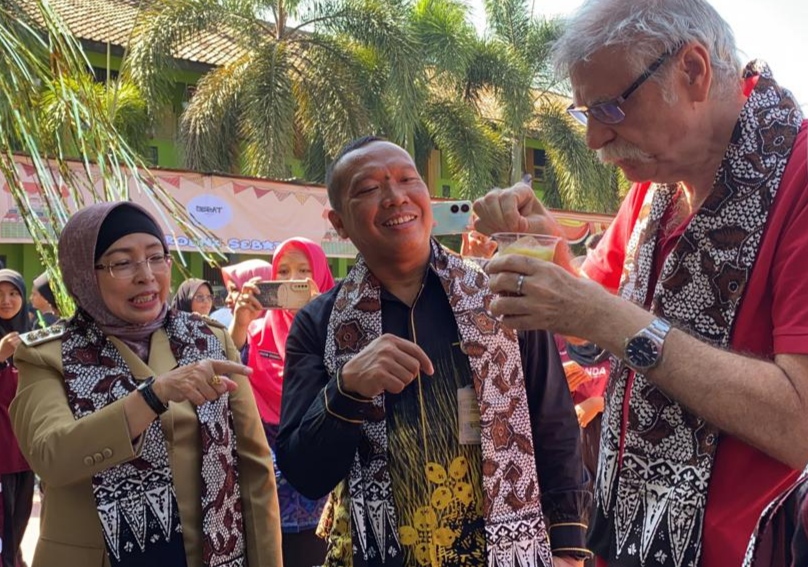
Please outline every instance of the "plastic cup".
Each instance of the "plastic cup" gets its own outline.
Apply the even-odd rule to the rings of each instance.
[[[496,233],[491,236],[498,244],[497,255],[514,254],[518,254],[539,259],[550,262],[554,261],[561,238],[557,236],[537,234],[519,233]]]

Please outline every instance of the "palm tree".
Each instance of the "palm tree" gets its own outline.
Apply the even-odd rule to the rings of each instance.
[[[406,108],[417,105],[419,82],[407,57],[414,48],[401,33],[400,17],[387,2],[336,1],[327,3],[286,0],[267,1],[231,0],[154,0],[140,19],[130,57],[124,64],[124,71],[157,107],[168,100],[171,86],[172,55],[180,45],[207,32],[225,35],[240,48],[240,55],[204,76],[181,119],[181,132],[187,166],[193,169],[228,171],[241,170],[253,175],[288,177],[297,139],[306,146],[319,144],[331,155],[345,142],[374,129],[365,99],[367,91],[377,87],[379,56],[397,69],[385,79],[397,85],[400,99],[388,103]],[[395,125],[400,138],[412,138],[413,126],[404,109]],[[389,52],[381,54],[375,47],[382,37]],[[357,29],[363,33],[361,40],[350,34]]]
[[[465,191],[492,186],[499,136],[450,89],[434,86],[463,71],[475,38],[460,1],[334,0],[330,2],[278,0],[271,1],[219,0],[155,0],[139,21],[131,54],[124,66],[126,76],[131,78],[157,106],[170,98],[172,57],[181,45],[212,31],[223,34],[240,47],[240,56],[204,75],[180,121],[186,165],[193,169],[244,172],[255,176],[288,177],[293,156],[302,157],[308,180],[323,181],[325,165],[348,140],[371,132],[383,135],[407,148],[413,155],[421,156],[437,143],[445,152]]]
[[[150,117],[146,101],[140,93],[138,88],[131,83],[115,80],[105,84],[99,83],[87,71],[76,75],[68,75],[59,86],[69,89],[76,96],[84,96],[91,97],[93,105],[101,110],[102,114],[108,117],[115,130],[137,156],[143,158],[148,150],[150,139],[149,135]],[[58,138],[63,140],[70,134],[72,107],[61,92],[57,92],[51,89],[42,93],[39,102],[43,134],[49,138],[51,144],[57,143]]]
[[[510,180],[513,184],[524,174],[524,142],[527,137],[537,137],[545,143],[548,162],[550,190],[544,195],[548,205],[568,209],[598,211],[615,211],[619,204],[619,194],[625,183],[613,167],[601,165],[586,145],[581,130],[567,114],[558,94],[563,93],[566,86],[555,82],[549,60],[550,45],[563,29],[559,21],[535,17],[526,0],[484,0],[488,31],[469,69],[467,96],[473,100],[478,98],[482,89],[493,88],[501,107],[500,128],[510,147]]]
[[[92,84],[83,78],[90,68],[79,45],[46,0],[0,0],[0,58],[4,63],[0,68],[0,168],[16,204],[58,291],[62,313],[70,313],[72,308],[61,286],[56,258],[58,234],[71,212],[72,202],[82,207],[88,194],[91,200],[123,200],[129,197],[129,179],[141,191],[146,193],[160,208],[173,216],[187,234],[201,238],[210,236],[208,232],[197,227],[180,205],[154,182],[143,168],[144,164],[116,130],[114,116],[105,111]],[[44,219],[34,213],[15,162],[15,151],[28,154],[37,178],[44,209]],[[68,163],[68,156],[78,156],[83,164],[83,175],[74,174]],[[59,110],[60,115],[49,123],[44,119],[43,104]],[[101,190],[94,189],[100,181]]]

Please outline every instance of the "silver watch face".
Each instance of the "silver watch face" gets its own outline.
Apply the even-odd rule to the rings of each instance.
[[[631,366],[638,368],[651,368],[657,363],[660,353],[659,345],[651,338],[644,336],[638,336],[631,339],[626,346],[625,353],[626,359]]]

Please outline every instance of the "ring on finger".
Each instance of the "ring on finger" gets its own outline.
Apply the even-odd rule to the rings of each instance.
[[[208,379],[208,383],[212,386],[217,386],[221,384],[222,383],[222,379],[220,375],[217,374],[212,376]]]
[[[516,293],[518,295],[522,295],[522,290],[524,282],[525,276],[524,274],[520,274],[517,280]]]

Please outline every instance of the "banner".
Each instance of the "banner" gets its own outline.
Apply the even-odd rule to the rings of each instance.
[[[328,200],[325,187],[244,177],[205,174],[178,170],[154,169],[150,172],[159,185],[173,196],[192,217],[217,237],[215,241],[194,242],[183,234],[176,223],[139,190],[132,178],[128,179],[131,200],[143,206],[155,215],[168,235],[168,245],[186,251],[201,249],[212,251],[218,246],[222,251],[254,255],[271,255],[281,242],[292,237],[304,237],[319,243],[329,257],[354,257],[357,251],[350,242],[340,239],[328,220]],[[7,243],[32,243],[31,238],[17,209],[5,178],[0,173],[0,241]],[[611,219],[607,216],[553,211],[562,224],[571,243],[582,242],[590,233],[602,231]],[[23,156],[15,156],[15,162],[33,212],[42,218],[43,208],[38,179],[29,159]],[[87,185],[84,202],[93,202],[87,177],[80,161],[69,164],[72,172]],[[68,192],[64,189],[62,193],[67,208],[73,212],[80,207],[68,197]],[[57,170],[53,170],[53,177],[59,186],[61,177]],[[103,194],[100,180],[94,189]]]

